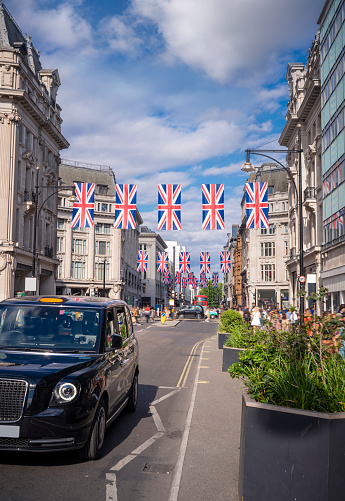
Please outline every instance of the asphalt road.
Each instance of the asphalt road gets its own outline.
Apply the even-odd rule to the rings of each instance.
[[[145,324],[135,327],[140,349],[139,400],[137,411],[133,414],[121,414],[107,433],[104,455],[97,461],[86,462],[79,459],[76,453],[41,453],[36,454],[8,452],[0,453],[0,501],[82,501],[135,501],[139,500],[162,501],[175,501],[172,489],[172,483],[183,441],[183,433],[188,423],[188,414],[193,392],[193,384],[202,342],[216,333],[218,322],[187,321],[175,325]]]

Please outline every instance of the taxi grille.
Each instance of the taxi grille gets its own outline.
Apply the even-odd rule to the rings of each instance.
[[[28,386],[27,382],[22,380],[18,380],[0,379],[0,422],[14,422],[18,421],[21,417],[23,412],[24,403]]]

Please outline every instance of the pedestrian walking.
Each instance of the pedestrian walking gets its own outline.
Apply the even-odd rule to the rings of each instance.
[[[252,315],[251,325],[253,328],[254,332],[257,331],[259,326],[261,326],[260,317],[261,317],[260,313],[260,309],[258,307],[254,307]]]
[[[151,306],[147,305],[144,310],[144,314],[146,319],[146,323],[148,323],[150,318],[150,307]]]

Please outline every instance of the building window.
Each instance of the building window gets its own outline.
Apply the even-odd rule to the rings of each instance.
[[[103,228],[103,232],[106,234],[110,234],[111,225],[109,224],[104,224]]]
[[[146,244],[139,244],[139,250],[143,250],[146,251],[147,249],[146,248]]]
[[[271,282],[275,281],[275,265],[273,264],[265,264],[261,265],[261,280],[264,282]]]
[[[64,219],[60,219],[59,217],[57,224],[57,228],[59,229],[63,229],[64,227]]]
[[[275,225],[273,224],[269,224],[269,234],[275,234]]]
[[[288,233],[289,229],[289,227],[288,223],[284,223],[282,224],[283,228],[283,231],[286,233]]]
[[[106,203],[102,203],[101,206],[101,211],[104,212],[108,212],[108,204]]]
[[[85,275],[85,262],[79,262],[81,261],[76,262],[72,261],[72,272],[71,274],[73,278],[78,279],[84,279]]]
[[[97,233],[101,233],[102,231],[102,225],[101,223],[97,223],[95,226],[95,232]]]
[[[63,237],[57,237],[57,252],[63,252]]]
[[[95,244],[96,250],[95,248],[95,253],[98,255],[109,255],[110,251],[110,242],[102,241],[96,241]]]
[[[78,239],[72,239],[72,252],[79,254],[85,254],[86,252],[86,240]]]
[[[261,257],[274,257],[275,255],[275,242],[262,242],[261,245]]]
[[[60,261],[58,267],[58,278],[62,278],[62,267],[63,263],[64,262]]]
[[[106,195],[108,191],[108,186],[104,185],[98,185],[98,194],[102,195]]]
[[[274,186],[268,186],[268,195],[273,194],[274,190]]]
[[[289,252],[288,245],[288,241],[284,241],[285,251],[285,256],[287,256]]]
[[[267,228],[261,228],[261,235],[266,235],[267,233]]]
[[[104,274],[104,263],[95,263],[95,280],[103,280]],[[106,262],[105,265],[105,280],[109,280],[109,263]]]

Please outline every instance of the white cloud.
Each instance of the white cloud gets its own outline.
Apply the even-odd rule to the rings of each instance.
[[[317,29],[317,19],[310,18],[315,12],[315,3],[319,4],[319,12],[325,0],[294,0],[279,2],[271,0],[212,0],[133,0],[133,9],[134,13],[147,19],[156,24],[165,42],[167,60],[177,59],[191,67],[205,72],[209,77],[222,82],[227,80],[246,81],[255,75],[257,79],[264,80],[275,71],[274,64],[279,58],[279,53],[283,48],[285,52],[293,50],[308,42]]]
[[[20,26],[25,26],[25,31],[30,34],[37,33],[37,35],[33,41],[35,46],[42,41],[46,52],[61,50],[76,50],[83,52],[90,49],[92,45],[93,31],[90,24],[77,12],[75,2],[64,2],[54,8],[40,8],[39,4],[33,0],[23,0],[19,3],[12,0],[6,4]]]
[[[142,44],[141,39],[136,35],[134,30],[126,21],[126,19],[122,19],[118,16],[112,16],[114,17],[103,19],[101,22],[98,29],[107,40],[108,45],[113,51],[121,53],[126,53],[130,55],[135,55],[137,50]]]

